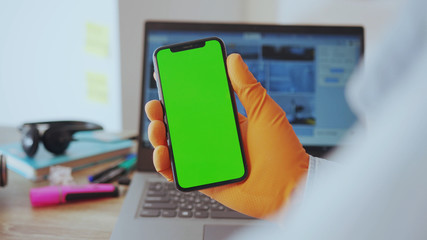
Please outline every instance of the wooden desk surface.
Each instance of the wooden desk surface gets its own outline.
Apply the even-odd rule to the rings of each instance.
[[[34,183],[9,170],[8,183],[6,187],[0,189],[0,239],[4,240],[9,239],[42,239],[46,240],[59,239],[109,239],[120,211],[124,199],[123,195],[117,198],[109,198],[71,203],[53,206],[37,208],[32,208],[29,198],[29,192],[30,188],[44,186],[49,184],[47,181]],[[78,184],[83,184],[88,183],[87,176],[92,174],[97,171],[105,168],[112,163],[107,163],[78,171],[72,174]]]

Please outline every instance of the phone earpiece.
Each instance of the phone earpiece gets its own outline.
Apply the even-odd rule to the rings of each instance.
[[[22,147],[25,153],[30,157],[34,156],[37,151],[39,143],[40,135],[38,129],[33,125],[27,125],[22,128],[22,137],[21,141]]]
[[[72,132],[64,130],[59,130],[56,128],[51,128],[47,130],[46,130],[44,134],[43,135],[43,142],[46,149],[51,152],[57,155],[63,154],[69,145],[72,140]]]

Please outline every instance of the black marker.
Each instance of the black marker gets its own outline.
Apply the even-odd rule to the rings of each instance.
[[[93,183],[108,183],[113,181],[117,179],[128,172],[135,166],[136,162],[136,156],[134,155],[129,157],[128,156],[127,160],[119,164],[116,168],[112,170],[107,172],[106,174],[101,176],[93,181]]]

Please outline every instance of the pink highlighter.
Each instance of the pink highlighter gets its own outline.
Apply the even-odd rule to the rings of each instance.
[[[119,196],[119,192],[117,187],[112,184],[88,184],[84,185],[78,185],[56,186],[49,186],[37,188],[32,188],[30,191],[30,196],[31,204],[35,207],[51,205],[75,201],[93,199],[98,198],[111,197],[115,197]]]

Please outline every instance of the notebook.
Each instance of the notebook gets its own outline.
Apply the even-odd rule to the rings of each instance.
[[[152,148],[148,140],[147,129],[149,122],[144,111],[144,104],[150,100],[158,98],[153,72],[152,53],[158,47],[164,45],[214,36],[221,38],[225,42],[227,53],[240,53],[250,70],[266,89],[269,95],[286,111],[288,119],[301,142],[309,154],[316,156],[324,156],[339,144],[345,134],[349,134],[349,130],[356,118],[349,108],[344,96],[344,88],[350,76],[362,57],[364,48],[364,32],[362,27],[354,26],[301,26],[174,22],[145,22],[145,30],[143,60],[142,87],[137,171],[134,175],[120,214],[110,239],[221,239],[225,238],[243,226],[265,224],[263,220],[257,220],[234,211],[198,192],[184,193],[177,191],[172,183],[167,183],[154,169],[152,161]],[[245,115],[243,105],[236,99],[238,111]]]

